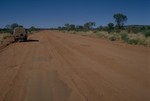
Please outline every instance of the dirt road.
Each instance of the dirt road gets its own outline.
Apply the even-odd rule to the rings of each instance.
[[[62,33],[58,32],[47,31],[43,31],[34,34],[30,36],[30,40],[27,42],[15,43],[0,51],[0,101],[150,101],[150,48],[139,46],[132,46],[120,43],[112,42],[103,40]]]

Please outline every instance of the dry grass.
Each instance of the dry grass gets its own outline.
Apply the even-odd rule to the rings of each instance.
[[[105,31],[95,31],[97,32],[92,31],[84,32],[71,31],[67,32],[69,31],[64,31],[64,33],[67,33],[80,35],[89,37],[100,38],[108,39],[112,41],[117,41],[115,40],[122,41],[123,41],[129,44],[140,45],[142,45],[150,47],[150,37],[147,37],[147,38],[141,33],[136,34],[132,33],[128,34],[130,33],[124,32],[119,33],[113,32],[114,33],[109,33]],[[122,34],[127,34],[127,40],[125,40],[121,38],[122,36]]]
[[[3,37],[11,36],[11,34],[9,33],[0,33],[0,37],[2,38]]]
[[[11,34],[9,33],[0,33],[0,44],[2,44],[4,39],[6,39],[6,38],[11,36]]]
[[[149,47],[150,47],[150,37],[145,40],[145,44]]]

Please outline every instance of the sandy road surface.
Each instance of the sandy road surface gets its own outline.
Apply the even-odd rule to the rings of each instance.
[[[150,48],[146,48],[141,46],[132,46],[124,44],[115,43],[98,39],[90,38],[62,33],[56,32],[47,31],[43,31],[34,34],[30,36],[30,40],[28,42],[20,43],[15,43],[0,51],[0,101],[150,101]]]

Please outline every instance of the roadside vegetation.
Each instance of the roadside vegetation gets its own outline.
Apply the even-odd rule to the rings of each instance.
[[[23,27],[23,26],[16,23],[11,24],[9,26],[9,24],[4,27],[6,28],[1,28],[0,31],[0,44],[3,44],[6,39],[9,38],[10,39],[11,38],[12,40],[12,36],[14,28],[19,27]],[[33,33],[42,29],[38,28],[37,28],[33,26],[31,26],[31,27],[26,29],[26,30],[28,33],[29,34]]]
[[[31,34],[38,31],[43,30],[58,30],[67,33],[76,34],[84,36],[99,38],[102,38],[107,39],[113,41],[119,41],[124,42],[129,44],[138,45],[142,45],[150,47],[150,25],[125,25],[128,19],[129,18],[125,15],[121,13],[117,13],[113,15],[114,21],[114,23],[111,22],[109,23],[105,26],[96,26],[96,22],[91,21],[87,22],[82,25],[69,24],[69,23],[64,24],[64,26],[60,26],[57,28],[47,28],[49,29],[41,28],[37,28],[33,26],[30,26],[32,27],[26,29],[29,34]],[[23,26],[16,23],[12,23],[14,24],[7,25],[3,28],[0,29],[0,41],[1,41],[6,38],[12,36],[13,30],[16,27],[23,27]]]
[[[129,44],[138,45],[142,45],[150,47],[150,25],[125,25],[126,21],[127,23],[128,18],[127,16],[121,13],[117,13],[113,15],[113,16],[115,23],[110,22],[107,26],[102,26],[94,27],[96,26],[96,22],[89,21],[82,25],[68,24],[64,24],[64,26],[60,27],[57,28],[57,30],[68,33],[74,34],[78,34],[84,36],[100,38],[108,39],[112,41],[119,41],[124,42]]]

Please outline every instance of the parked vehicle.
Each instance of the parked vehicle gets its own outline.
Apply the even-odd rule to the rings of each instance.
[[[13,36],[15,41],[27,41],[27,32],[25,28],[21,27],[17,27],[15,28],[14,28],[13,32]]]

